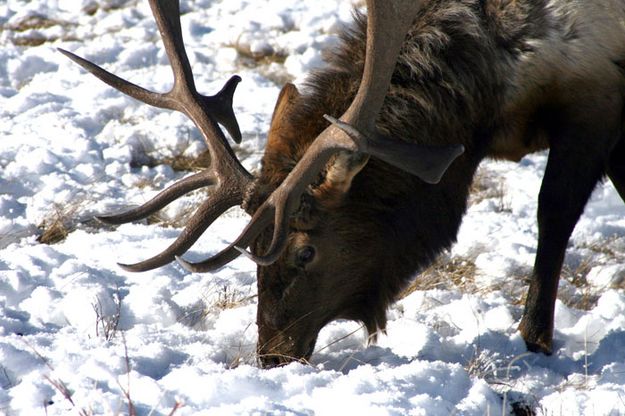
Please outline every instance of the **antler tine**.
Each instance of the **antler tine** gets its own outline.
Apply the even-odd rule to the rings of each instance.
[[[297,208],[301,194],[312,179],[297,180],[308,173],[304,171],[307,166],[313,165],[309,170],[315,174],[322,168],[333,153],[331,148],[321,152],[307,151],[303,158],[310,158],[313,154],[319,156],[310,163],[302,162],[298,163],[284,181],[256,211],[246,227],[235,241],[219,253],[214,256],[200,262],[193,263],[187,261],[180,257],[176,258],[183,267],[192,272],[208,272],[223,266],[241,254],[245,255],[259,265],[270,265],[278,259],[287,241],[289,215]],[[274,231],[272,242],[266,254],[262,257],[256,256],[244,249],[267,227],[271,224],[275,217]],[[312,146],[316,145],[315,141]]]
[[[348,109],[341,117],[341,121],[331,119],[331,125],[319,135],[284,181],[261,206],[248,226],[233,245],[216,256],[233,254],[233,248],[245,248],[262,229],[259,224],[271,223],[271,218],[275,217],[274,230],[270,247],[263,256],[255,256],[250,253],[245,253],[259,264],[270,264],[278,259],[286,244],[287,239],[288,217],[298,206],[301,195],[337,151],[361,152],[384,158],[384,149],[379,143],[375,122],[389,87],[396,60],[406,34],[417,12],[421,6],[421,2],[413,0],[367,0],[368,14],[367,39],[365,66],[360,86],[356,96]],[[400,157],[401,162],[391,161],[396,165],[410,165],[416,162],[419,166],[418,158],[423,156],[424,146],[406,144],[407,154]],[[219,264],[213,258],[195,264],[184,262],[183,265],[193,271],[207,271],[210,264]],[[449,159],[449,164],[457,156],[459,149],[458,145],[443,149],[434,149],[435,156],[441,154]],[[426,175],[429,181],[436,182],[435,176]]]
[[[255,261],[255,257],[243,249],[249,246],[255,237],[271,224],[272,216],[270,212],[264,211],[273,208],[269,206],[262,206],[257,211],[252,219],[237,239],[226,248],[217,254],[203,261],[195,263],[189,262],[182,258],[177,256],[176,259],[186,270],[193,272],[207,272],[215,270],[225,265],[242,254],[249,256]],[[267,265],[272,263],[263,263]]]
[[[184,47],[179,16],[179,0],[150,0],[150,4],[166,50],[174,75],[174,85],[171,91],[167,93],[156,93],[145,89],[121,78],[86,60],[68,51],[61,49],[59,51],[110,86],[136,99],[153,106],[181,111],[189,116],[203,132],[209,148],[214,157],[227,153],[233,156],[232,151],[221,134],[217,133],[218,128],[210,125],[213,118],[225,127],[235,142],[239,143],[241,139],[240,129],[232,108],[232,99],[237,85],[242,79],[236,75],[231,77],[217,94],[213,96],[203,96],[196,91],[190,64]],[[198,117],[199,112],[205,114],[211,122],[206,122],[204,117]]]
[[[116,225],[134,221],[145,218],[164,207],[181,196],[187,193],[205,186],[213,185],[215,182],[214,178],[205,171],[192,175],[179,181],[162,191],[149,201],[138,207],[121,213],[116,215],[108,215],[96,216],[97,219],[107,224]]]
[[[224,86],[220,92],[213,97],[202,96],[196,91],[192,72],[183,41],[180,20],[180,9],[178,0],[150,0],[149,2],[163,41],[174,75],[174,86],[171,93],[184,104],[179,110],[191,116],[184,107],[189,101],[194,101],[193,106],[198,104],[205,106],[210,114],[227,129],[229,133],[238,144],[241,140],[241,133],[232,108],[232,97],[238,83],[242,79],[238,76],[233,76]],[[180,100],[187,95],[191,98]]]
[[[211,199],[205,200],[191,217],[182,232],[174,242],[162,252],[151,258],[135,264],[118,264],[127,271],[137,272],[151,270],[165,265],[175,260],[176,257],[181,255],[187,251],[216,219],[225,211],[229,208],[240,203],[240,196],[235,194],[221,188],[217,190],[215,201]]]
[[[58,47],[57,50],[98,78],[103,82],[129,96],[147,104],[160,108],[183,111],[168,94],[156,93],[143,88],[121,78],[105,70],[99,66],[73,53]],[[237,120],[232,109],[232,101],[237,84],[242,80],[238,75],[234,75],[227,81],[219,92],[213,96],[200,96],[198,97],[212,116],[222,125],[223,125],[236,143],[241,143],[241,135]]]
[[[242,79],[236,75],[231,77],[217,94],[213,96],[204,96],[197,93],[194,82],[190,65],[184,47],[179,16],[179,0],[150,0],[150,5],[162,38],[174,75],[174,86],[171,92],[165,94],[152,92],[123,79],[109,72],[87,60],[61,48],[57,49],[62,53],[107,84],[129,96],[153,106],[180,111],[186,113],[186,100],[180,100],[181,95],[191,95],[194,100],[201,104],[212,117],[225,127],[230,135],[236,143],[240,143],[241,139],[240,129],[232,108],[232,99],[237,85]]]
[[[112,87],[131,97],[148,104],[159,108],[174,109],[172,102],[163,94],[152,92],[123,79],[105,70],[99,66],[73,53],[58,47],[58,51],[62,53],[70,59],[101,80]]]
[[[253,260],[260,264],[268,265],[277,260],[277,256],[267,261],[264,259],[257,259],[256,257],[244,250],[252,242],[254,238],[270,225],[274,215],[274,204],[264,203],[259,207],[246,227],[241,233],[237,239],[226,248],[217,254],[203,261],[195,263],[187,261],[180,257],[176,257],[177,261],[187,270],[193,272],[206,272],[215,270],[219,268],[233,260],[241,254],[245,254]],[[280,237],[286,240],[286,224],[282,224],[275,229],[281,229],[284,234]],[[283,216],[283,218],[288,220],[288,216]],[[273,193],[270,197],[272,199]]]
[[[251,181],[252,177],[239,162],[220,129],[213,120],[221,118],[223,123],[237,142],[241,140],[239,128],[232,109],[232,99],[236,86],[241,78],[237,76],[233,76],[216,96],[208,97],[199,94],[195,88],[192,72],[184,46],[181,30],[179,0],[150,0],[150,4],[166,50],[174,75],[174,85],[171,91],[165,94],[174,100],[176,109],[186,114],[196,125],[204,137],[212,158],[212,168],[219,180],[219,186],[231,187],[237,190],[239,198],[237,204],[241,202],[243,193]]]

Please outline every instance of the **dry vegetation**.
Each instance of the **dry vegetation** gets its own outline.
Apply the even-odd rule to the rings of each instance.
[[[237,58],[236,65],[242,68],[253,68],[261,75],[280,87],[293,80],[293,78],[286,70],[283,65],[288,56],[284,51],[277,51],[270,47],[264,50],[258,51],[252,51],[249,45],[238,42],[227,46],[231,47],[237,51]]]
[[[96,337],[102,337],[107,341],[111,341],[116,336],[121,316],[122,302],[122,298],[118,289],[115,293],[113,299],[115,306],[115,310],[110,314],[106,314],[103,305],[98,297],[92,306],[96,315],[95,329]]]
[[[17,46],[28,47],[38,46],[48,42],[52,42],[60,40],[65,41],[78,40],[71,35],[65,34],[73,27],[72,23],[51,18],[41,15],[29,15],[15,22],[0,26],[0,32],[6,32],[10,42]],[[58,26],[63,27],[63,35],[59,35],[46,30]]]
[[[465,293],[476,293],[478,289],[475,284],[476,265],[472,259],[457,257],[450,257],[447,255],[442,255],[427,268],[421,272],[411,285],[402,292],[400,299],[418,290],[449,289],[454,288],[458,288]]]
[[[39,243],[51,245],[64,241],[69,233],[81,226],[85,226],[89,228],[101,228],[105,225],[99,223],[93,218],[81,215],[89,201],[84,197],[76,197],[72,202],[63,205],[59,204],[53,204],[52,208],[47,217],[37,226],[39,233],[37,240]]]
[[[56,205],[48,217],[41,222],[38,226],[40,233],[37,239],[38,242],[44,244],[55,244],[64,241],[68,234],[73,228],[70,224],[70,219],[76,211],[76,206],[69,207],[69,213],[67,207]]]
[[[470,191],[469,205],[473,205],[488,199],[495,200],[496,212],[503,212],[507,213],[511,212],[510,203],[506,190],[504,179],[490,171],[486,168],[482,166],[477,169]]]
[[[159,158],[157,158],[150,156],[146,156],[145,160],[137,160],[131,161],[131,168],[139,168],[143,166],[151,167],[155,167],[159,165],[169,165],[174,171],[181,172],[185,172],[198,171],[206,168],[210,166],[211,158],[208,149],[196,156],[188,156],[183,153],[178,155]]]
[[[223,310],[236,308],[242,306],[251,300],[256,297],[247,295],[236,289],[234,289],[227,285],[223,285],[218,293],[216,298],[211,307],[219,310]]]
[[[0,33],[5,32],[8,40],[16,46],[27,47],[33,47],[48,43],[59,41],[81,41],[72,33],[77,24],[36,13],[27,15],[16,21],[5,24],[0,26]],[[89,16],[93,16],[99,11],[109,11],[129,7],[128,0],[94,0],[84,4],[82,8],[82,12]],[[61,27],[60,35],[58,30],[49,30]]]
[[[39,232],[37,236],[36,241],[42,244],[52,245],[63,242],[70,233],[80,228],[91,230],[108,229],[114,228],[97,220],[93,216],[84,214],[85,209],[89,201],[85,198],[81,198],[64,205],[58,204],[54,204],[48,215],[41,222],[37,227]]]
[[[614,235],[613,237],[598,240],[588,243],[581,243],[575,247],[586,253],[578,262],[570,262],[565,264],[562,269],[561,278],[570,285],[571,290],[560,290],[558,298],[569,307],[582,310],[590,310],[595,307],[602,293],[607,289],[625,289],[625,275],[613,276],[613,280],[605,287],[595,287],[588,280],[589,273],[595,268],[608,265],[621,264],[625,261],[625,252],[621,250],[624,239]]]

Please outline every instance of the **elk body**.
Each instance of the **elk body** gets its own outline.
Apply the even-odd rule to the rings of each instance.
[[[224,208],[240,202],[253,218],[241,237],[222,252],[203,263],[191,264],[179,259],[189,270],[204,271],[220,267],[249,246],[258,265],[258,353],[265,366],[311,357],[319,330],[330,321],[341,318],[362,321],[371,335],[385,328],[387,307],[407,284],[443,250],[453,244],[466,207],[470,184],[480,162],[486,158],[518,160],[528,153],[551,148],[539,196],[537,255],[519,331],[532,351],[552,352],[554,306],[560,272],[568,239],[595,185],[606,174],[625,198],[625,0],[502,0],[368,1],[368,18],[358,15],[353,26],[343,32],[341,45],[327,55],[325,67],[311,75],[304,87],[284,86],[274,110],[260,173],[254,179],[240,168],[215,122],[223,124],[235,139],[239,129],[227,109],[187,110],[204,134],[218,137],[206,141],[218,164],[228,165],[236,184],[223,187],[218,174],[203,172],[184,181],[135,211],[102,219],[116,224],[144,217],[187,191],[206,185],[215,186],[215,199],[209,199],[192,219],[181,237],[160,255],[127,268],[137,271],[161,266],[183,254]],[[176,7],[151,2],[177,78],[173,93],[183,84],[193,85],[181,38]],[[75,56],[71,57],[112,85],[148,103],[178,109],[145,92]],[[235,79],[212,102],[231,100]],[[202,96],[200,108],[211,98]]]

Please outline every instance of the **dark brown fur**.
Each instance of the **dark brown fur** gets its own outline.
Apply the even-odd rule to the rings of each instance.
[[[539,202],[540,234],[536,266],[520,331],[532,349],[549,352],[553,327],[553,302],[566,242],[593,187],[606,171],[623,196],[625,192],[623,121],[625,38],[623,29],[613,25],[612,30],[624,41],[595,45],[582,17],[593,13],[573,10],[566,1],[526,0],[443,0],[426,2],[405,42],[377,126],[384,134],[423,144],[464,144],[466,152],[454,162],[439,184],[431,185],[373,158],[356,176],[347,192],[325,183],[323,174],[305,197],[291,224],[289,246],[277,264],[258,268],[259,308],[259,354],[266,365],[309,357],[320,329],[331,320],[345,318],[363,322],[371,335],[385,328],[387,308],[414,275],[454,242],[463,215],[474,171],[485,156],[518,160],[525,154],[551,146],[552,151]],[[341,116],[356,93],[363,68],[366,20],[357,15],[355,26],[343,34],[341,46],[327,56],[327,65],[308,79],[301,96],[291,87],[286,88],[276,109],[255,193],[248,196],[247,209],[254,210],[287,175],[316,136],[328,125],[321,115]],[[308,244],[316,247],[316,258],[311,264],[297,265],[297,251]],[[574,62],[589,51],[610,62],[613,69],[602,67],[603,61]],[[254,249],[261,254],[268,243],[269,231],[259,238]],[[625,2],[606,0],[607,4],[625,14]]]

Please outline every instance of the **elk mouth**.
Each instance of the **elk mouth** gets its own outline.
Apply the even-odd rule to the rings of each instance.
[[[277,345],[273,348],[269,345],[263,345],[259,344],[258,353],[258,357],[261,367],[266,369],[278,367],[287,365],[293,362],[298,362],[304,364],[308,364],[314,350],[316,342],[316,335],[308,342],[302,343],[302,345],[296,345],[291,339],[285,340],[286,337],[282,336],[273,337],[277,342],[272,342],[269,344]]]

